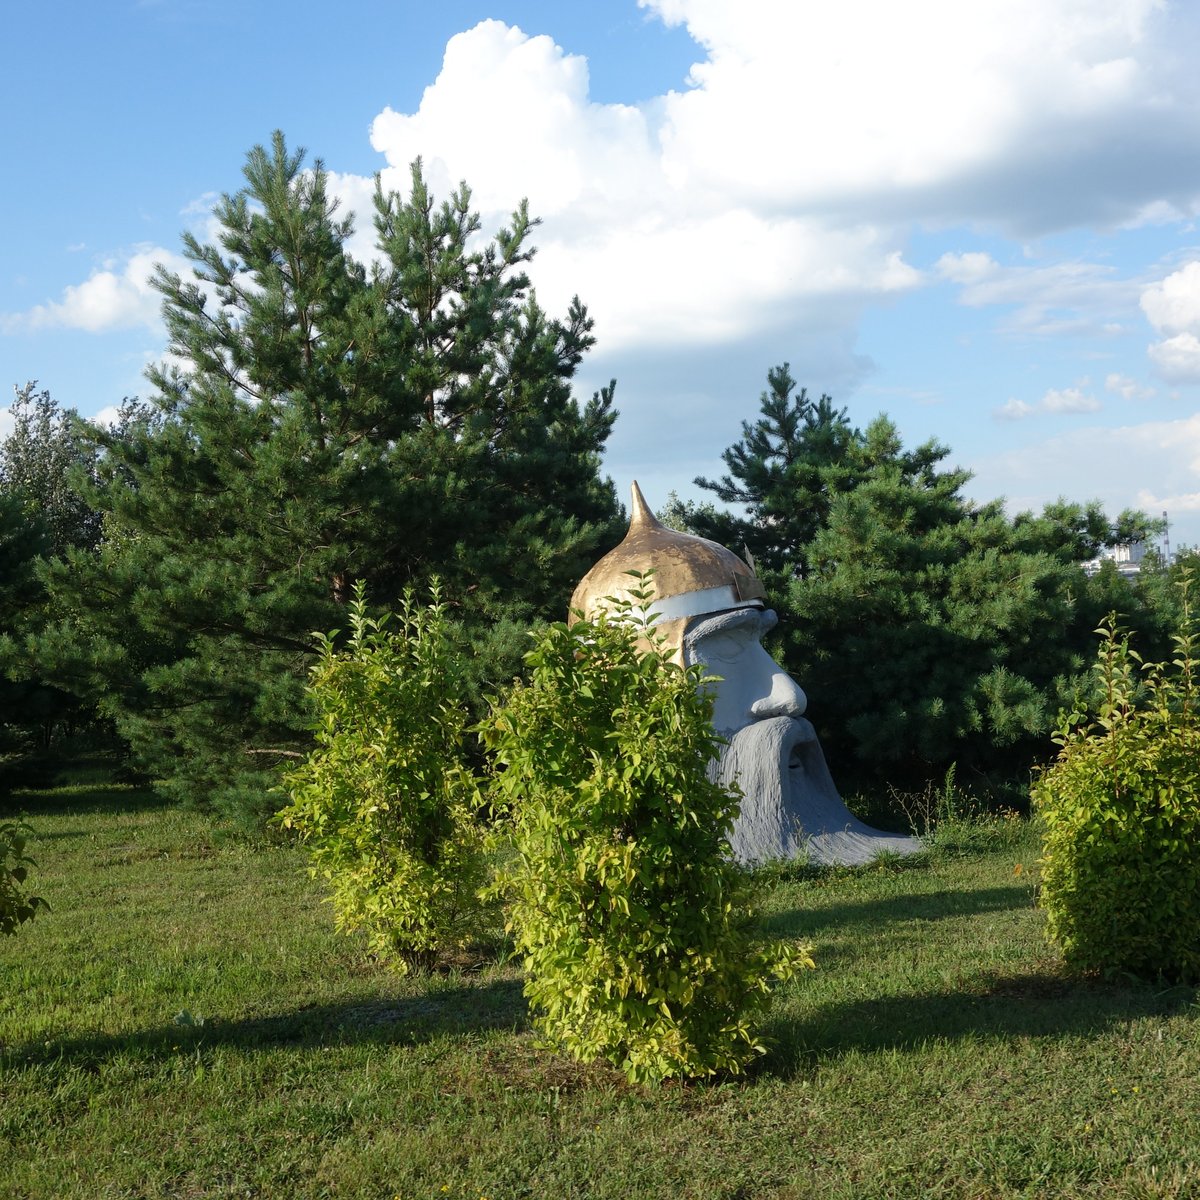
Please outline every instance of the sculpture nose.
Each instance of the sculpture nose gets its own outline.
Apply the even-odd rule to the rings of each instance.
[[[779,716],[800,717],[805,712],[807,703],[805,693],[787,674],[777,669],[770,675],[770,688],[767,695],[755,701],[750,708],[751,715],[754,719],[761,720]]]

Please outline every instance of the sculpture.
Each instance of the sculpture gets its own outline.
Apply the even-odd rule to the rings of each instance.
[[[729,838],[734,857],[748,864],[801,857],[818,864],[861,864],[884,851],[905,854],[921,849],[919,839],[877,831],[855,818],[838,795],[812,724],[805,718],[805,692],[769,657],[760,640],[777,622],[776,613],[766,608],[763,585],[741,557],[712,541],[666,528],[653,516],[635,481],[632,491],[632,518],[626,538],[589,571],[572,595],[571,610],[591,615],[630,595],[637,583],[627,572],[653,570],[655,627],[682,663],[702,662],[719,681],[714,683],[713,725],[728,743],[711,770],[725,784],[736,782],[743,792],[741,813]]]

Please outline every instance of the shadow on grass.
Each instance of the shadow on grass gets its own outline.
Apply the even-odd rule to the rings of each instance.
[[[772,915],[765,924],[768,932],[774,936],[807,937],[828,929],[911,921],[935,921],[1031,908],[1033,903],[1032,889],[1023,883],[1009,886],[972,890],[941,890],[924,894],[905,894],[867,901],[842,903],[822,908],[793,910]]]
[[[145,787],[116,784],[103,785],[71,786],[45,790],[37,789],[15,789],[9,794],[0,793],[0,815],[20,816],[35,822],[41,815],[78,815],[121,812],[128,813],[148,812],[179,807]]]
[[[127,1034],[100,1035],[0,1047],[0,1068],[17,1069],[63,1064],[92,1071],[111,1059],[164,1060],[176,1057],[181,1049],[190,1051],[226,1047],[250,1052],[284,1047],[311,1048],[345,1045],[414,1046],[445,1036],[498,1030],[519,1031],[527,1028],[527,1012],[520,980],[500,980],[481,985],[439,988],[418,996],[400,997],[362,996],[337,1005],[315,1006],[273,1016],[235,1020],[212,1018],[193,1024],[185,1013],[173,1023]]]
[[[1047,972],[1005,975],[951,990],[833,1002],[802,1021],[776,1019],[767,1032],[774,1047],[764,1069],[785,1079],[824,1060],[854,1051],[915,1049],[934,1040],[1055,1038],[1096,1035],[1142,1018],[1177,1014],[1197,1004],[1197,989],[1187,987],[1160,988],[1148,983],[1110,983],[1089,979],[1073,979]]]

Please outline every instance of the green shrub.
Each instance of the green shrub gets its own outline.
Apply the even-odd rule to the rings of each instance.
[[[1177,653],[1171,664],[1143,664],[1110,619],[1099,631],[1102,639],[1097,662],[1098,702],[1065,716],[1056,739],[1062,747],[1057,760],[1034,781],[1033,798],[1043,837],[1040,901],[1046,912],[1049,936],[1060,946],[1067,962],[1079,968],[1192,981],[1200,978],[1200,734],[1195,695],[1195,648],[1185,584],[1183,625],[1174,639]]]
[[[638,1082],[739,1071],[761,1050],[753,1026],[769,1001],[771,983],[812,962],[805,949],[761,942],[754,918],[755,883],[730,859],[726,839],[737,811],[737,800],[708,778],[706,766],[720,744],[710,724],[711,700],[699,692],[700,668],[680,669],[646,627],[643,607],[640,627],[631,614],[546,628],[526,660],[532,673],[527,684],[517,683],[484,724],[482,733],[500,768],[492,790],[495,807],[512,815],[516,854],[502,881],[511,892],[510,926],[528,972],[525,987],[538,1029],[552,1042],[584,1062],[603,1057]]]
[[[28,830],[24,825],[13,822],[0,823],[0,935],[14,934],[20,925],[34,918],[39,909],[48,909],[48,904],[40,897],[27,895],[22,890],[26,880],[28,867],[35,864],[25,853]]]
[[[312,874],[327,879],[339,926],[364,931],[372,951],[403,969],[432,964],[440,950],[466,944],[478,929],[481,905],[478,893],[486,877],[482,832],[475,818],[478,784],[464,757],[465,708],[461,664],[450,636],[444,603],[435,584],[429,606],[419,605],[406,591],[395,625],[368,617],[361,585],[349,607],[351,636],[345,651],[335,649],[335,634],[317,635],[319,654],[307,688],[316,716],[314,749],[283,781],[292,802],[274,818],[284,827],[298,831],[310,852]]]

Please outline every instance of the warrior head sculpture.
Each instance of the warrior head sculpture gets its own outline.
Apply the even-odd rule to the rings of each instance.
[[[921,847],[918,840],[875,831],[853,817],[838,796],[813,727],[803,716],[807,702],[803,691],[765,651],[760,640],[777,622],[776,614],[765,606],[765,590],[752,569],[733,552],[707,539],[669,529],[655,518],[634,482],[631,523],[625,539],[590,570],[572,595],[571,610],[591,616],[631,597],[638,583],[628,572],[653,572],[651,614],[657,618],[655,627],[682,664],[703,663],[713,678],[713,725],[728,743],[712,771],[726,784],[739,786],[743,794],[742,811],[730,839],[735,856],[748,863],[805,856],[815,862],[852,863],[867,861],[883,849],[905,854]]]

